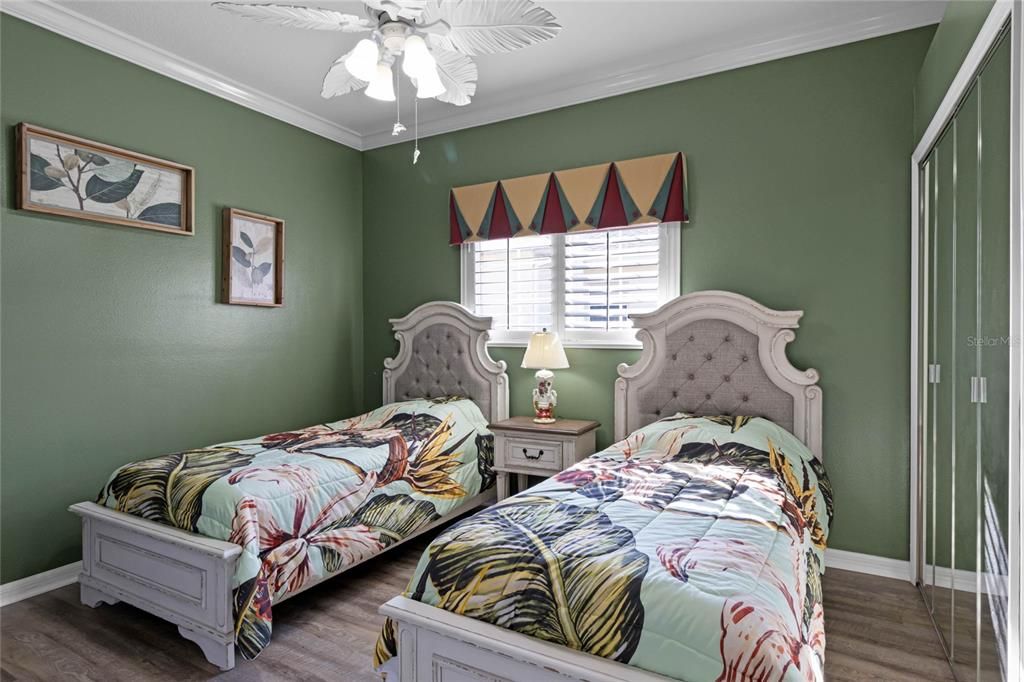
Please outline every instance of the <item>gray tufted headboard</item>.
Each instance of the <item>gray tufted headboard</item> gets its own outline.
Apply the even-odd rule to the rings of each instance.
[[[463,396],[472,399],[491,422],[508,418],[508,380],[505,362],[492,360],[486,348],[491,318],[476,316],[454,302],[438,301],[421,305],[404,317],[390,320],[399,344],[397,357],[385,359],[383,375],[383,401],[387,403],[418,398],[430,398],[448,396]]]
[[[723,291],[702,291],[675,298],[652,313],[632,316],[644,352],[634,365],[619,364],[615,390],[615,437],[618,441],[640,427],[680,411],[701,415],[737,415],[766,417],[797,435],[820,460],[821,456],[822,396],[816,369],[799,370],[790,365],[784,347],[793,340],[803,311],[778,311],[769,309],[742,295]]]

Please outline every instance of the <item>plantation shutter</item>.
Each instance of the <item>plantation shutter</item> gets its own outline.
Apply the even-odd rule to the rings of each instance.
[[[564,276],[565,330],[590,330],[599,331],[631,328],[632,324],[628,317],[631,313],[648,312],[658,307],[660,301],[659,272],[659,227],[652,226],[627,230],[607,231],[594,231],[566,235]]]
[[[555,246],[550,236],[536,239],[511,241],[496,241],[477,244],[473,252],[475,277],[474,294],[474,311],[479,315],[493,317],[495,329],[534,330],[544,328],[555,328]]]

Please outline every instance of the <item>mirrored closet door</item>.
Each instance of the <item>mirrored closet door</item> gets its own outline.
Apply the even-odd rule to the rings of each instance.
[[[1010,42],[1004,35],[995,45],[948,125],[921,166],[920,314],[919,473],[918,527],[921,592],[958,681],[1003,680],[1007,675],[1008,523],[1009,498],[1010,204]]]

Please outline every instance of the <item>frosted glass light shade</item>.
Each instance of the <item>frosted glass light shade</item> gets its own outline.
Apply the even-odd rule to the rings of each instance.
[[[379,63],[376,68],[376,74],[370,82],[365,92],[368,97],[383,101],[395,101],[395,96],[393,78],[391,67],[383,63]]]
[[[568,368],[569,364],[562,345],[556,333],[543,331],[531,335],[521,366],[528,369],[563,369]]]
[[[418,98],[433,98],[444,93],[446,89],[439,76],[436,66],[434,66],[418,76],[416,81]]]
[[[430,53],[425,41],[419,35],[411,35],[406,39],[403,50],[404,54],[402,67],[403,71],[409,78],[416,79],[429,70],[436,70],[436,61]]]
[[[372,81],[377,74],[378,52],[377,44],[373,41],[368,39],[362,39],[357,44],[355,48],[344,61],[345,67],[354,77],[367,82]]]

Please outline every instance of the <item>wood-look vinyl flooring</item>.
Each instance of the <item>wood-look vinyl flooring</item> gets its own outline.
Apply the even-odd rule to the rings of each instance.
[[[205,661],[197,647],[179,637],[173,625],[124,604],[91,609],[79,603],[77,585],[68,586],[0,609],[0,682],[20,680],[112,681],[117,680],[323,680],[360,682],[379,679],[371,670],[372,650],[383,619],[376,612],[379,605],[403,590],[427,541],[420,538],[274,607],[274,641],[255,662],[239,659],[235,669],[223,674]],[[832,569],[824,577],[827,649],[825,670],[827,680],[915,680],[933,682],[953,679],[920,596],[910,583]]]

